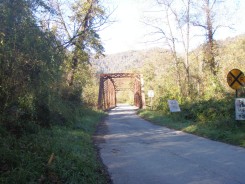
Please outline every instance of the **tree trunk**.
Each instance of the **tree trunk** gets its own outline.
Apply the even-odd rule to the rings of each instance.
[[[67,77],[67,82],[68,86],[73,86],[74,82],[75,69],[76,71],[78,64],[78,60],[77,55],[75,52],[74,55],[72,58],[72,65],[71,69],[68,74]]]
[[[214,32],[213,28],[213,24],[211,14],[210,4],[209,0],[206,0],[206,10],[205,14],[206,12],[207,35],[207,41],[206,58],[210,68],[211,73],[215,76],[217,75],[215,59],[215,53],[213,33]]]

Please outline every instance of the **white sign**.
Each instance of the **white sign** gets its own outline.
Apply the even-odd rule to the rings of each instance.
[[[176,100],[168,100],[168,104],[170,109],[170,112],[180,112],[181,111],[178,103]]]
[[[150,98],[154,97],[154,91],[153,90],[149,90],[148,93],[148,97],[152,97]]]
[[[236,120],[245,120],[245,98],[236,98],[235,101],[235,106],[236,116]]]

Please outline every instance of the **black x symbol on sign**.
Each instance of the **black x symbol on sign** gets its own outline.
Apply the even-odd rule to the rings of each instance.
[[[241,70],[237,69],[233,69],[228,73],[227,78],[227,80],[228,84],[231,88],[236,90],[241,88],[241,87],[245,85],[245,78],[244,74]]]
[[[236,76],[232,74],[234,73],[230,72],[229,71],[230,74],[234,79],[232,83],[231,82],[230,86],[233,86],[235,82],[239,83],[242,87],[244,85],[238,80],[243,73],[241,72]]]

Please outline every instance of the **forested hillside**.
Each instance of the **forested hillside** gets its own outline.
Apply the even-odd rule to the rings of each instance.
[[[166,57],[169,55],[167,50],[158,48],[152,48],[154,49],[145,50],[131,51],[120,53],[102,56],[101,57],[96,59],[92,58],[91,63],[98,73],[109,73],[124,72],[131,71],[134,69],[138,69],[144,67],[147,61],[153,60],[155,56],[161,58],[161,62],[158,63],[157,59],[153,62],[160,64],[164,64],[163,63],[167,64],[168,60]]]

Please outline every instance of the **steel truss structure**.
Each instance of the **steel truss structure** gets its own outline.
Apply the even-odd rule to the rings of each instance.
[[[143,77],[141,74],[127,73],[110,73],[108,74],[101,74],[100,77],[99,93],[98,98],[98,108],[101,109],[106,110],[115,107],[117,103],[117,92],[120,91],[130,90],[133,92],[134,96],[134,105],[138,107],[139,108],[144,108],[145,106],[145,101],[144,86]]]

